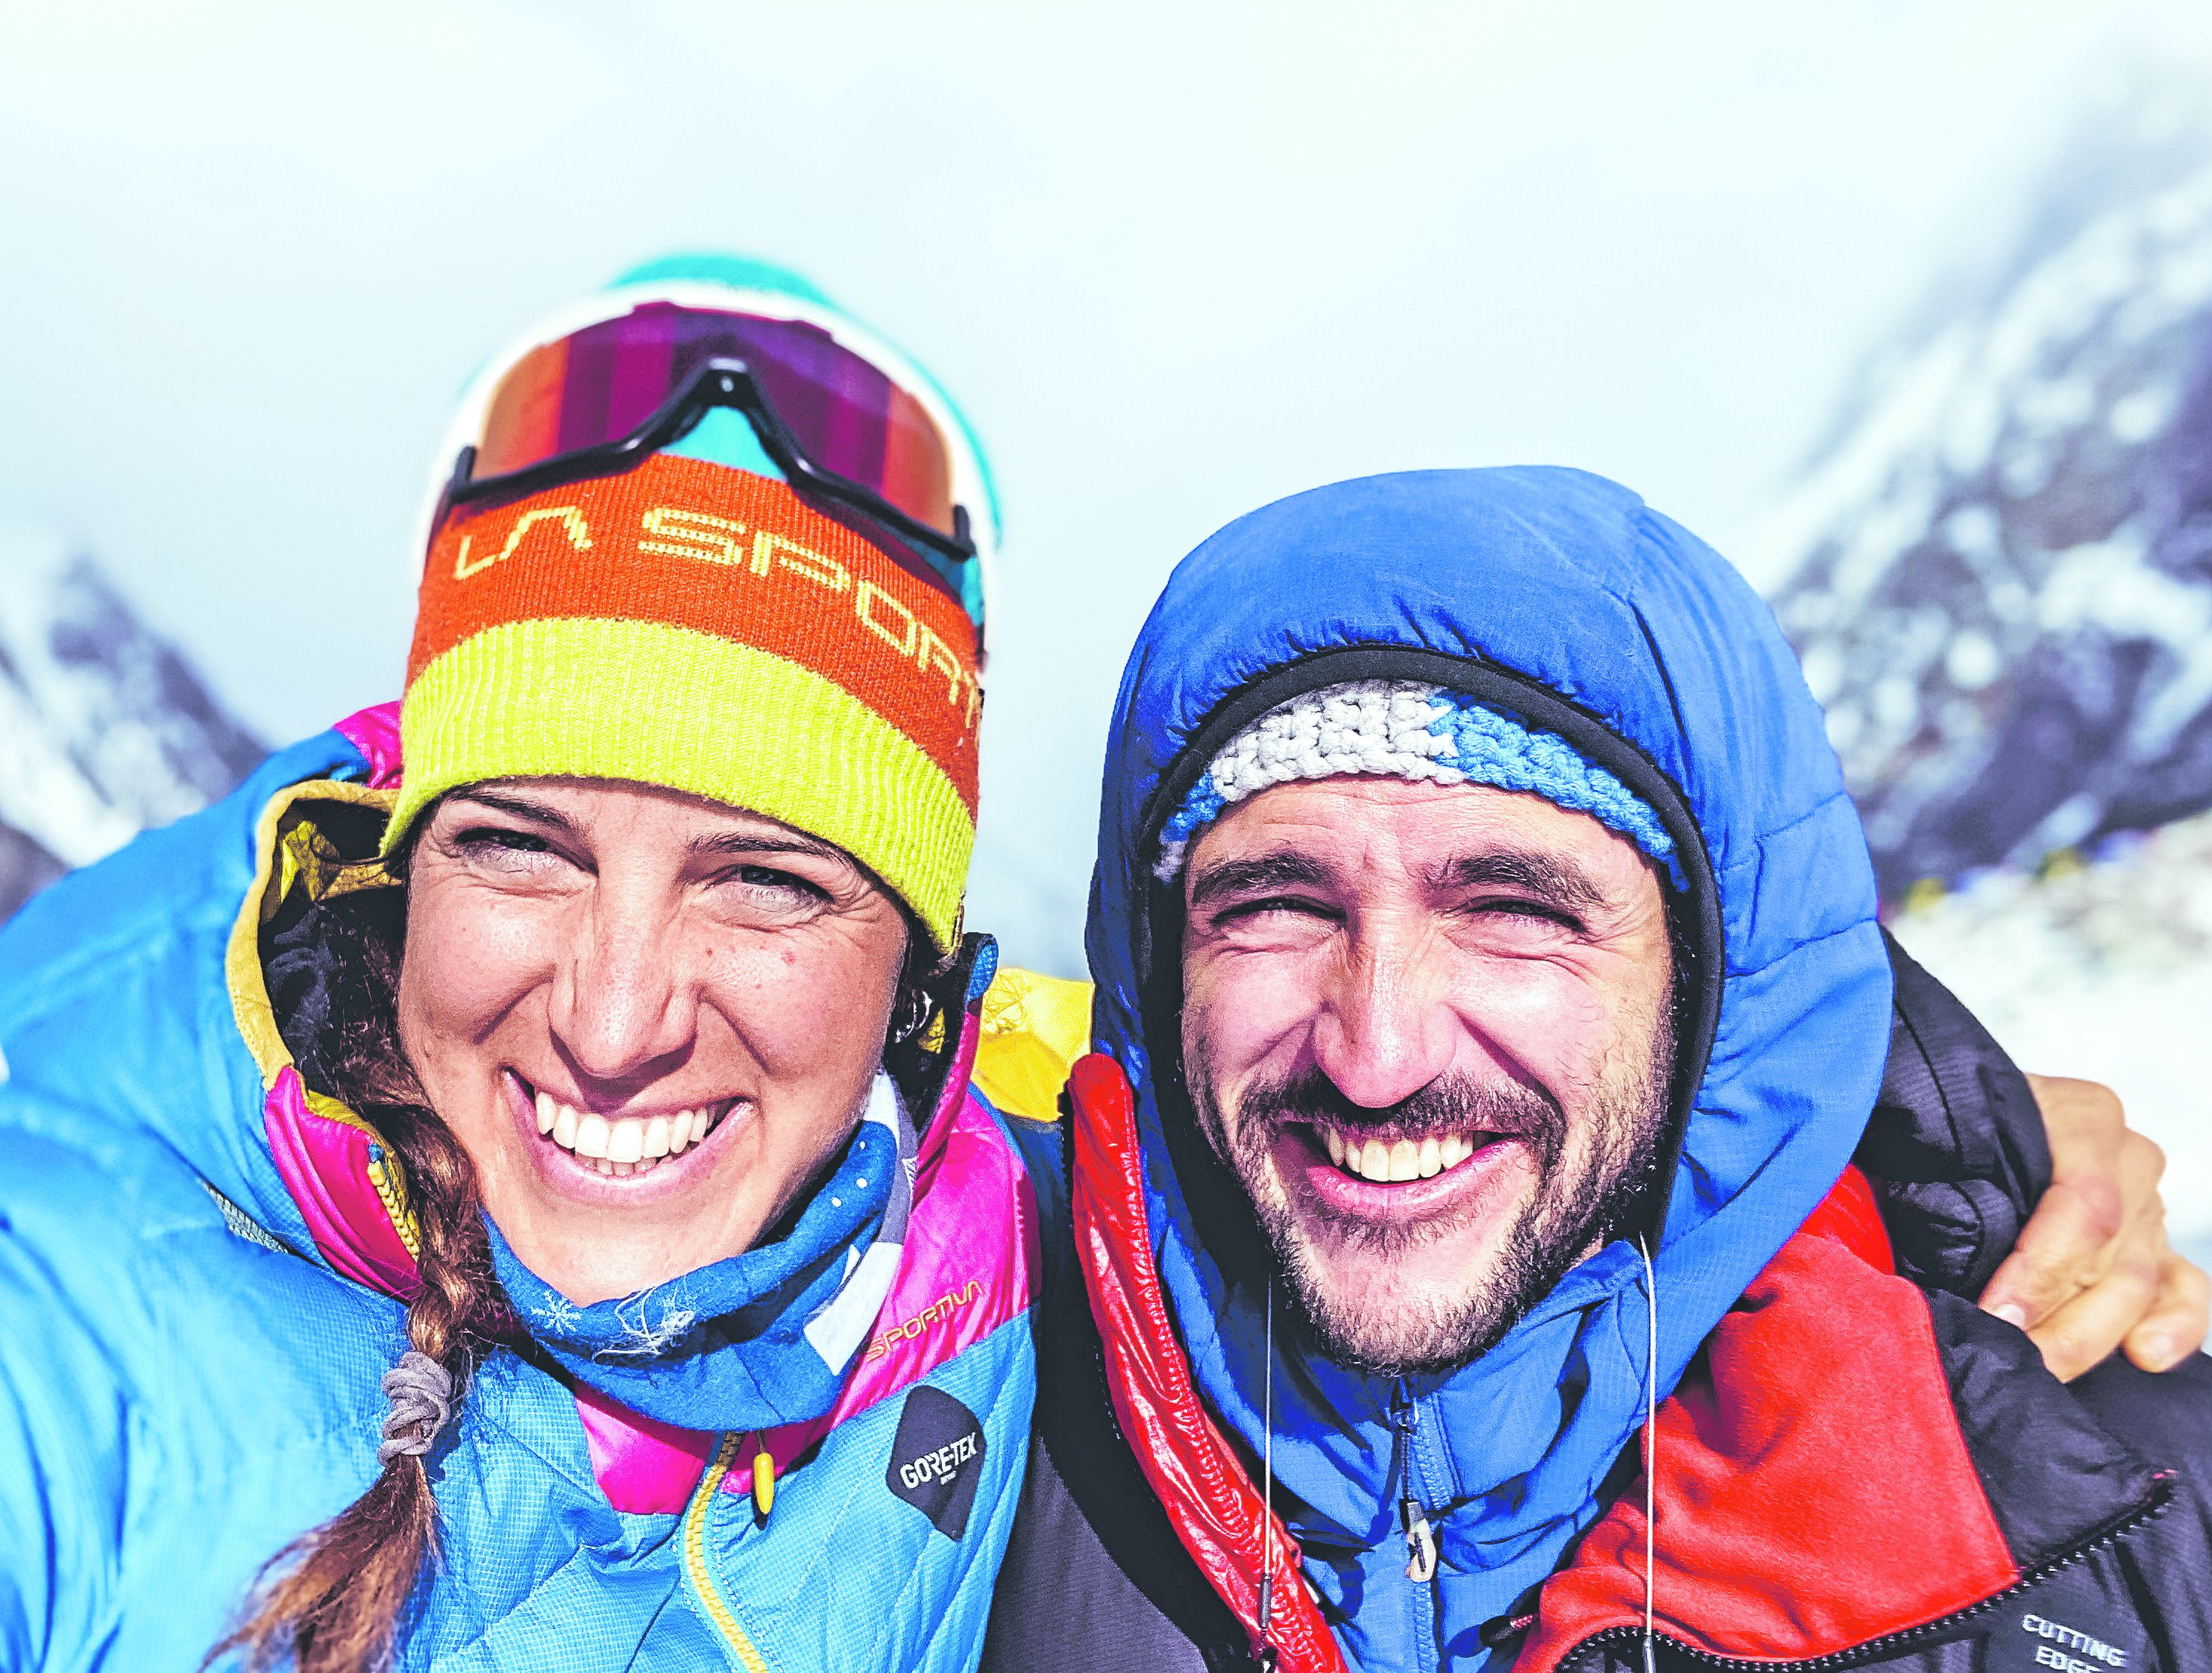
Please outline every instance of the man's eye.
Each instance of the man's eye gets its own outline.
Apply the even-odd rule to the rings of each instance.
[[[1555,906],[1520,897],[1486,897],[1466,903],[1461,910],[1463,915],[1471,918],[1521,925],[1578,930],[1583,927],[1580,922]]]
[[[1275,896],[1235,903],[1221,909],[1214,915],[1217,923],[1228,924],[1255,921],[1274,915],[1288,915],[1312,919],[1330,920],[1337,915],[1322,903],[1309,897]]]

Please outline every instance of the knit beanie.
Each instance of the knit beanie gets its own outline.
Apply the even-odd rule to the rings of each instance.
[[[1472,783],[1535,794],[1564,808],[1590,815],[1661,865],[1677,891],[1686,885],[1674,843],[1653,810],[1618,779],[1553,733],[1535,731],[1460,692],[1422,683],[1376,680],[1338,684],[1308,691],[1261,715],[1224,745],[1163,827],[1156,875],[1170,882],[1181,873],[1191,843],[1230,806],[1276,784],[1355,776],[1384,776],[1443,784]]]
[[[947,399],[916,367],[793,274],[737,258],[704,257],[657,262],[532,332],[473,381],[441,451],[441,481],[461,447],[477,445],[492,397],[522,356],[640,306],[667,304],[815,325],[878,368],[926,411],[947,445],[954,501],[969,507],[980,559],[933,586],[912,553],[904,561],[793,491],[740,414],[717,410],[682,441],[626,471],[461,509],[430,530],[400,720],[406,776],[385,839],[388,854],[432,800],[458,787],[501,777],[580,776],[659,785],[757,812],[836,845],[868,867],[910,908],[941,952],[955,945],[975,829],[982,603],[996,532],[996,509],[979,449]]]

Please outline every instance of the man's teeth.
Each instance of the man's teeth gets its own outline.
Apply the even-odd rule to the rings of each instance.
[[[596,1113],[580,1112],[539,1091],[534,1102],[538,1131],[565,1149],[593,1164],[599,1173],[620,1177],[643,1171],[702,1141],[731,1105],[725,1104],[646,1117],[625,1117],[611,1121]]]
[[[1335,1128],[1323,1124],[1321,1129],[1331,1164],[1347,1172],[1376,1183],[1394,1183],[1432,1177],[1463,1161],[1480,1147],[1473,1136],[1459,1135],[1387,1142],[1379,1139],[1348,1137]]]

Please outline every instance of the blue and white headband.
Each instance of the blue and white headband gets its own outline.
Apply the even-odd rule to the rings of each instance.
[[[1389,776],[1445,784],[1471,783],[1537,794],[1561,807],[1591,815],[1664,867],[1674,889],[1686,887],[1674,842],[1652,809],[1613,775],[1586,759],[1560,736],[1529,729],[1461,692],[1415,682],[1364,681],[1330,685],[1302,694],[1258,717],[1221,750],[1163,828],[1156,876],[1167,882],[1180,875],[1190,843],[1229,806],[1276,784],[1350,776]]]

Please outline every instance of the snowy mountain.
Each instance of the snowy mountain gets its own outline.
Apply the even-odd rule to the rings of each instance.
[[[1834,437],[1768,530],[1768,541],[1799,554],[1774,605],[1796,645],[1864,815],[1886,899],[1926,879],[1949,885],[1985,866],[2022,863],[2212,807],[2212,152],[2174,139],[2116,147],[2059,180],[2019,256],[1982,290],[1956,297],[1872,368]]]
[[[1978,285],[1952,287],[1866,372],[1829,441],[1765,531],[1770,597],[1796,646],[1859,804],[1896,934],[2027,1067],[2106,1080],[2166,1153],[2170,1229],[2201,1261],[2212,1256],[2212,1137],[2204,1017],[2212,1013],[2212,137],[2164,119],[2154,100],[2137,124],[2108,123],[2070,147],[2016,253]]]
[[[60,872],[102,857],[143,829],[170,822],[220,796],[263,758],[264,747],[226,715],[178,654],[144,627],[89,560],[50,533],[0,531],[0,918]]]

